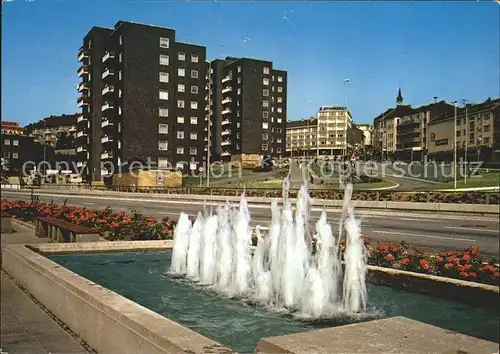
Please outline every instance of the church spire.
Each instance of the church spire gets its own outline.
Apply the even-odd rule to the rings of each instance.
[[[401,92],[401,88],[399,86],[397,100],[397,105],[402,105],[403,103],[403,97]]]

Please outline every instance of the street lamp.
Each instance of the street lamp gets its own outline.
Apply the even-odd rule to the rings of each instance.
[[[347,126],[348,118],[346,115],[344,123],[344,131],[343,138],[344,142],[343,157],[344,161],[345,161],[347,154]],[[347,78],[348,79],[344,79],[344,96],[343,105],[345,110],[345,114],[348,115],[347,104],[347,83],[351,80]]]
[[[465,107],[465,127],[466,125],[465,132],[465,149],[464,153],[465,171],[464,182],[466,185],[467,181],[467,177],[468,171],[467,165],[468,145],[468,107],[466,103],[467,102],[466,98],[461,100]]]
[[[456,146],[457,140],[457,135],[456,131],[457,127],[457,101],[453,101],[454,107],[454,128],[453,132],[454,136],[453,142],[454,140],[453,159],[454,179],[454,189],[458,188],[457,187],[457,172],[456,168],[457,160],[457,150]]]

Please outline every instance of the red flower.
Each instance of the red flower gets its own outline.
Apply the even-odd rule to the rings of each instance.
[[[401,260],[400,263],[406,265],[409,263],[409,258],[405,258]]]
[[[395,257],[390,253],[388,254],[383,258],[387,261],[390,262],[391,262],[395,260]]]
[[[363,238],[363,241],[365,245],[370,243],[372,239],[367,235],[366,234]]]
[[[466,253],[464,253],[462,257],[462,260],[466,262],[468,262],[472,259],[471,258],[470,254]]]
[[[477,274],[474,272],[469,272],[468,275],[469,278],[473,278],[473,279],[477,278]]]
[[[479,253],[479,247],[477,246],[472,246],[469,248],[469,252],[473,255],[475,256],[476,255]]]
[[[437,257],[436,260],[437,263],[441,263],[445,260],[441,257]]]
[[[453,263],[446,263],[444,266],[445,269],[447,270],[451,269],[455,267]]]
[[[427,260],[421,259],[419,263],[420,263],[420,267],[425,270],[428,270],[430,268],[429,263]]]

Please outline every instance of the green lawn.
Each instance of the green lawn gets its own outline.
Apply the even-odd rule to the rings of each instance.
[[[463,188],[486,187],[498,187],[500,183],[500,172],[486,172],[488,173],[483,173],[479,176],[467,177],[467,184],[462,176],[460,179],[457,179],[457,188]],[[454,182],[450,181],[423,187],[420,189],[454,189]]]

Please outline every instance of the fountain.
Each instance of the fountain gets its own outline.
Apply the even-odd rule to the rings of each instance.
[[[295,211],[289,198],[289,181],[286,177],[283,184],[283,205],[281,210],[276,199],[271,202],[271,221],[268,233],[264,236],[259,225],[254,229],[258,244],[253,250],[251,220],[245,193],[242,193],[238,209],[228,203],[218,206],[214,214],[198,215],[193,225],[185,213],[181,213],[174,235],[171,274],[189,279],[227,296],[243,298],[276,310],[285,310],[298,316],[311,319],[328,318],[341,314],[362,312],[366,309],[367,295],[365,282],[366,264],[366,251],[361,235],[360,222],[355,217],[351,203],[352,185],[346,186],[338,237],[334,236],[324,210],[315,226],[314,238],[308,225],[311,201],[306,182],[299,189]],[[344,254],[345,272],[342,271],[342,254],[339,249],[344,226],[346,237],[346,250]]]

